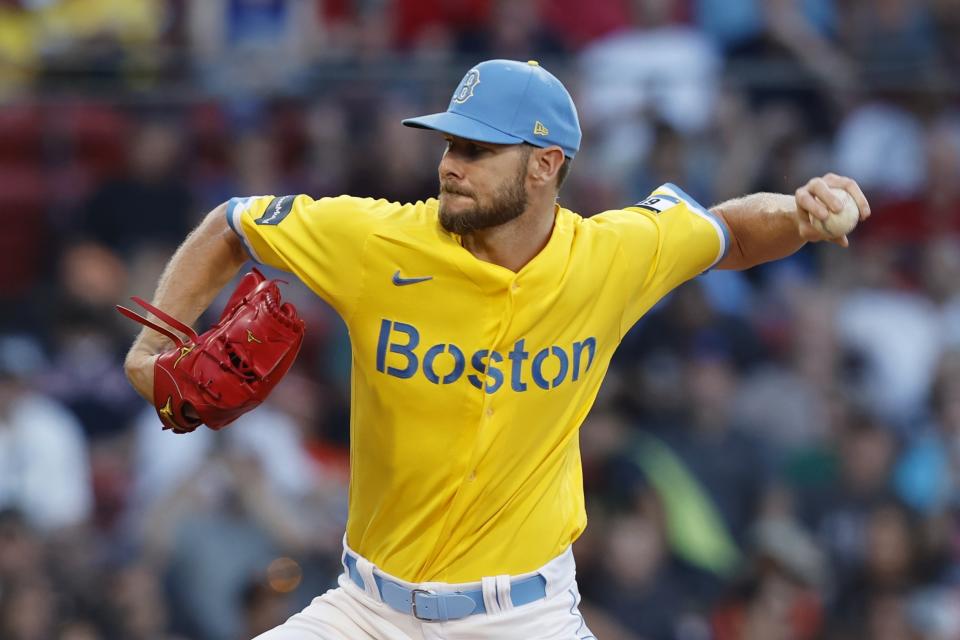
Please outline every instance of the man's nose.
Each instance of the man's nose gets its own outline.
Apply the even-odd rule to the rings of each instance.
[[[453,156],[448,150],[444,152],[439,165],[439,175],[441,179],[448,178],[460,179],[463,177],[462,168],[462,163]]]

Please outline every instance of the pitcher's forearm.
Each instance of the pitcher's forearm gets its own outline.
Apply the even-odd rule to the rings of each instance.
[[[711,208],[723,218],[730,231],[732,245],[727,257],[718,267],[732,269],[742,269],[788,256],[803,246],[805,240],[799,232],[798,215],[795,197],[791,195],[768,193],[757,193],[731,200]]]
[[[165,267],[152,300],[153,305],[188,324],[192,325],[209,305],[218,293],[236,274],[248,257],[240,241],[226,223],[224,205],[220,205],[208,214],[201,224],[189,234]],[[166,337],[148,328],[143,329],[131,347],[131,354],[151,355],[170,347],[170,342]]]

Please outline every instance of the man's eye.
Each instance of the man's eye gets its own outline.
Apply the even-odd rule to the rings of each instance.
[[[481,156],[490,151],[488,148],[471,143],[462,143],[452,140],[446,140],[446,150],[455,153],[459,153],[468,158],[476,158]]]

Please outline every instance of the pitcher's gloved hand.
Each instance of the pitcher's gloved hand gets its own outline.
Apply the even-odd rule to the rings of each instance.
[[[199,336],[193,329],[136,296],[131,299],[186,336],[186,340],[129,309],[118,305],[117,309],[126,316],[165,335],[173,341],[175,347],[157,356],[154,371],[154,403],[164,428],[187,434],[203,424],[213,429],[220,429],[261,403],[290,368],[302,344],[305,326],[293,305],[282,302],[277,280],[268,280],[254,268],[244,276],[228,302],[217,324]]]

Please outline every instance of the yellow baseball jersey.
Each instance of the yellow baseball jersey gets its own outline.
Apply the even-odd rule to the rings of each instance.
[[[566,549],[586,526],[578,431],[594,400],[612,356],[624,333],[665,293],[721,260],[727,245],[723,223],[673,185],[665,185],[637,205],[584,218],[557,205],[553,233],[544,249],[518,272],[477,259],[439,225],[437,200],[405,204],[345,196],[315,200],[307,196],[233,198],[227,205],[227,219],[255,260],[293,273],[339,312],[348,326],[352,344],[351,459],[347,543],[389,574],[411,582],[439,581],[455,583],[535,570]]]

